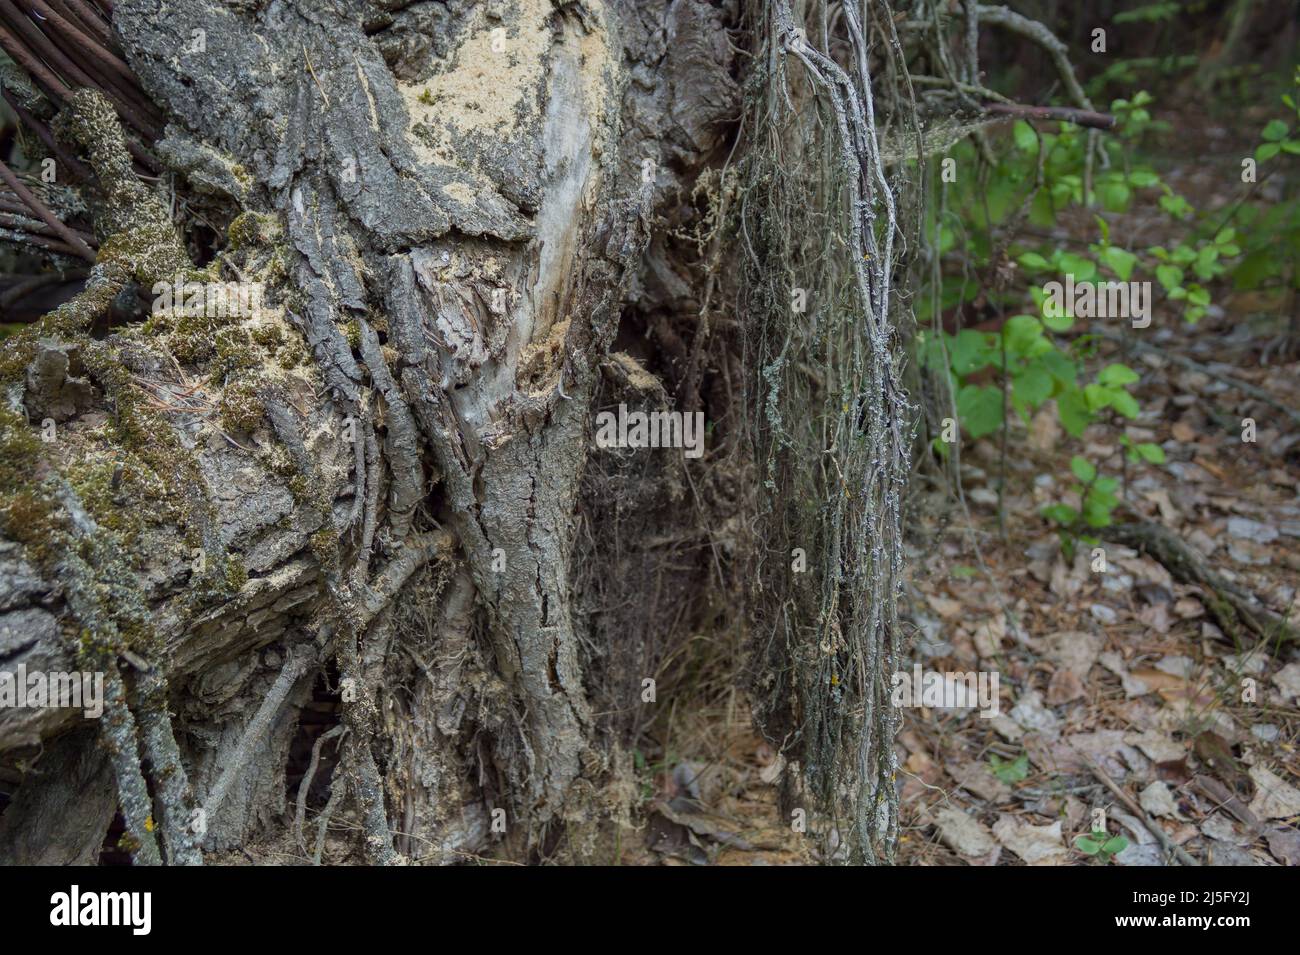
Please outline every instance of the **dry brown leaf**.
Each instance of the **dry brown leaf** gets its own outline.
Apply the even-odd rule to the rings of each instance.
[[[1082,682],[1074,672],[1068,669],[1061,669],[1056,671],[1051,680],[1046,695],[1046,700],[1049,705],[1058,706],[1080,699],[1085,695],[1085,690]]]
[[[945,619],[953,619],[963,613],[963,605],[958,601],[935,594],[927,595],[926,599],[933,610]]]
[[[1030,865],[1059,865],[1068,863],[1068,853],[1062,834],[1062,824],[1060,820],[1046,826],[1036,826],[1023,823],[1009,814],[1001,815],[993,829],[995,835],[1008,849]]]

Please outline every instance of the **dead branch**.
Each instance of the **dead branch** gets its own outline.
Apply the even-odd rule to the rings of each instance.
[[[1115,524],[1099,531],[1105,538],[1145,552],[1162,564],[1180,581],[1202,587],[1207,592],[1205,603],[1230,639],[1240,643],[1242,625],[1263,641],[1282,640],[1296,642],[1300,635],[1282,616],[1268,609],[1256,598],[1230,582],[1206,565],[1205,560],[1173,532],[1161,525],[1147,522]]]
[[[42,202],[30,191],[4,162],[0,160],[0,176],[14,193],[44,222],[54,231],[57,236],[83,258],[92,263],[96,262],[96,253],[75,233],[70,229]]]
[[[984,104],[983,108],[986,113],[1029,119],[1052,120],[1073,123],[1080,126],[1102,129],[1112,129],[1116,123],[1116,116],[1091,110],[1068,107],[1040,106],[995,102]]]

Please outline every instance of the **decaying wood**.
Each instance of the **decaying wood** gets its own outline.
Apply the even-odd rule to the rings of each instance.
[[[704,3],[526,2],[514,5],[248,4],[122,0],[113,7],[113,31],[140,90],[169,117],[154,146],[173,174],[212,198],[231,223],[231,251],[198,278],[238,274],[269,284],[264,321],[306,342],[306,360],[260,341],[215,372],[210,342],[188,340],[172,326],[119,328],[103,345],[84,341],[84,329],[120,292],[198,270],[164,229],[143,236],[134,217],[148,203],[110,133],[89,149],[97,187],[109,195],[95,228],[101,251],[86,290],[16,344],[55,369],[40,392],[19,379],[5,382],[7,405],[33,428],[56,406],[59,438],[48,450],[50,469],[75,468],[101,455],[120,413],[115,394],[140,401],[159,440],[177,451],[179,516],[149,513],[128,554],[155,639],[142,679],[128,666],[116,698],[118,793],[144,793],[132,739],[150,749],[149,778],[174,761],[166,740],[174,727],[188,777],[166,804],[159,843],[146,832],[147,797],[127,814],[139,861],[186,861],[197,836],[208,852],[241,845],[284,824],[284,765],[299,716],[324,665],[337,665],[345,736],[319,829],[349,801],[357,808],[367,859],[394,862],[397,853],[445,862],[486,848],[488,806],[506,808],[511,851],[529,854],[564,815],[576,780],[588,802],[606,761],[584,680],[582,641],[603,647],[616,635],[576,629],[569,566],[593,390],[634,279],[652,211],[675,195],[716,142],[712,128],[733,113],[735,89],[714,11]],[[48,670],[75,670],[79,662],[69,590],[41,561],[25,560],[26,545],[1,545],[0,661]],[[0,712],[0,754],[67,734],[69,712]],[[105,526],[103,507],[142,508],[129,477],[161,468],[160,456],[126,447],[128,480],[90,507]],[[23,803],[57,796],[38,759],[23,781]],[[179,817],[192,791],[203,811],[199,831]],[[104,380],[110,364],[127,372],[121,384]],[[177,52],[191,37],[202,37],[201,51]],[[25,840],[55,838],[53,822]],[[50,89],[70,103],[79,96],[60,84]]]

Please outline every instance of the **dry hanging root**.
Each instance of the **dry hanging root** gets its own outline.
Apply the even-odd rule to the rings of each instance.
[[[897,610],[901,579],[901,509],[912,444],[914,411],[901,386],[902,347],[899,331],[910,319],[896,292],[919,245],[922,157],[932,151],[922,134],[908,63],[926,63],[941,76],[927,77],[926,102],[963,103],[975,113],[990,113],[984,100],[1006,100],[978,85],[977,37],[981,24],[1014,31],[1048,48],[1076,105],[1069,118],[1087,119],[1090,107],[1050,31],[1018,15],[969,2],[952,18],[946,5],[918,0],[900,18],[887,2],[807,2],[797,17],[789,0],[765,3],[754,26],[764,46],[744,128],[749,141],[736,226],[745,270],[737,312],[748,317],[745,332],[747,359],[757,370],[750,392],[753,449],[766,493],[759,519],[769,549],[759,565],[755,599],[759,622],[754,681],[759,722],[797,772],[785,800],[789,811],[808,793],[827,823],[821,829],[828,858],[867,862],[892,861],[898,821],[890,680],[901,650]]]
[[[78,655],[83,666],[105,674],[104,714],[100,724],[101,740],[110,757],[126,831],[121,842],[137,864],[159,864],[161,860],[155,830],[162,834],[170,864],[201,865],[193,797],[168,715],[166,682],[162,675],[161,649],[127,561],[110,537],[102,533],[63,478],[52,478],[52,494],[66,516],[65,528],[51,542],[58,556],[52,558],[63,584],[70,611],[83,628]],[[127,649],[129,632],[132,656],[153,661],[129,690],[116,661]],[[155,798],[151,800],[140,760],[141,749],[151,768]],[[151,806],[156,804],[161,818],[155,822]]]
[[[741,216],[752,290],[742,310],[757,316],[748,335],[762,367],[756,398],[758,459],[765,464],[771,510],[767,515],[778,575],[795,552],[808,554],[810,587],[791,587],[787,576],[765,592],[795,595],[765,610],[774,625],[772,671],[759,680],[769,731],[788,713],[786,744],[829,827],[824,833],[827,857],[869,863],[892,861],[898,821],[893,742],[897,719],[889,701],[889,680],[899,652],[897,608],[901,579],[901,504],[908,466],[912,410],[899,382],[899,342],[892,321],[896,308],[891,283],[900,266],[896,241],[902,235],[895,188],[884,173],[866,35],[853,3],[839,7],[848,39],[847,69],[809,40],[786,1],[778,0],[768,9],[769,85],[752,128],[758,132],[747,175],[751,187]],[[892,23],[890,11],[881,3],[872,6],[882,22]],[[894,101],[890,114],[903,118],[911,107]],[[886,53],[892,57],[897,38],[884,33]],[[795,306],[803,295],[811,320]],[[793,658],[793,672],[779,661]]]

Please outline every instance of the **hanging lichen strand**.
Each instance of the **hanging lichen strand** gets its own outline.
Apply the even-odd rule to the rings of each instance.
[[[761,724],[790,764],[784,810],[816,814],[808,829],[821,835],[828,860],[871,863],[891,861],[898,829],[893,737],[897,718],[889,703],[889,681],[900,647],[896,606],[901,582],[900,506],[908,469],[913,412],[900,384],[899,308],[890,282],[903,270],[898,258],[908,233],[898,211],[905,184],[887,179],[881,156],[869,64],[873,55],[886,57],[890,77],[906,76],[894,58],[891,12],[874,3],[876,49],[871,51],[854,3],[836,7],[833,24],[824,5],[810,4],[806,26],[795,21],[789,3],[777,0],[755,28],[763,36],[765,68],[746,120],[750,146],[740,230],[747,276],[739,307],[746,320],[747,360],[757,370],[750,397],[755,447],[767,508],[761,516],[767,548],[759,576],[755,687]],[[888,100],[888,124],[914,128],[914,107],[906,94],[893,92]],[[833,29],[839,62],[828,54]]]

